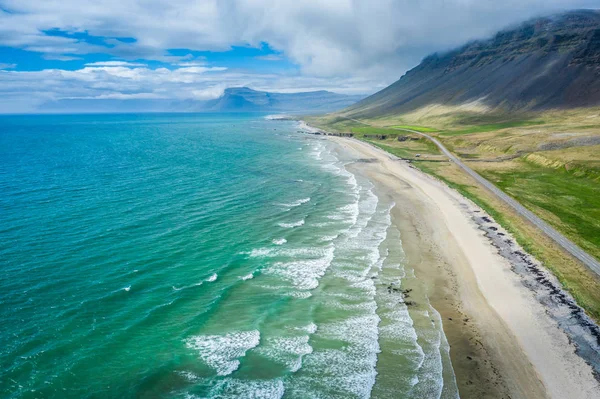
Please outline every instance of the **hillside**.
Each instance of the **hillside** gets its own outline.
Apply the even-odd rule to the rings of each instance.
[[[600,105],[600,12],[596,10],[577,10],[553,16],[531,20],[517,27],[501,31],[491,39],[471,42],[460,48],[444,54],[434,54],[427,57],[417,66],[392,85],[343,111],[344,115],[354,117],[377,117],[389,115],[407,113],[432,104],[455,106],[476,102],[480,106],[500,110],[540,110],[556,108],[570,108]]]

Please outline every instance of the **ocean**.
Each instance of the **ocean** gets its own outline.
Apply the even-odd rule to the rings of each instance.
[[[260,114],[135,114],[127,115],[52,115],[0,116],[0,398],[455,398],[457,394],[440,317],[423,295],[415,309],[408,308],[397,293],[408,283],[419,284],[414,272],[407,267],[400,233],[391,221],[392,204],[365,177],[351,172],[350,159],[325,138],[300,133],[298,122],[269,120]]]

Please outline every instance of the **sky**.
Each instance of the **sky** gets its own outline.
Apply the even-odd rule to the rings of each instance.
[[[246,86],[259,90],[282,92],[326,90],[349,94],[371,94],[394,82],[428,54],[447,50],[474,39],[485,38],[505,27],[536,16],[578,8],[600,8],[600,0],[257,0],[0,0],[0,113],[35,112],[60,101],[129,100],[189,101],[211,99],[220,96],[225,88]]]

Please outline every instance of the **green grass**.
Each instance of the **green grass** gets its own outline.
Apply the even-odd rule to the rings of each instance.
[[[419,141],[422,141],[426,147],[428,152],[432,154],[441,154],[441,152],[437,146],[433,142],[426,138],[423,138]]]
[[[391,128],[402,129],[407,129],[425,133],[436,132],[440,131],[438,129],[420,126],[406,125],[397,125],[395,126],[391,126]]]
[[[600,260],[600,183],[584,176],[579,177],[560,169],[552,169],[530,164],[521,161],[518,169],[498,170],[477,170],[480,174],[544,219],[580,246],[586,251]]]
[[[467,128],[458,130],[446,131],[440,134],[443,136],[451,136],[468,134],[489,132],[508,128],[523,127],[539,125],[546,123],[543,121],[510,121],[512,122],[507,122],[474,126]]]
[[[351,132],[357,135],[375,134],[386,135],[397,136],[401,133],[399,131],[391,129],[357,125],[350,128]]]
[[[362,137],[358,138],[384,150],[403,159],[420,160],[422,159],[416,157],[417,154],[438,155],[440,152],[437,146],[429,140],[419,136],[419,140],[401,143],[391,139],[394,141],[386,140],[372,140]]]
[[[574,128],[579,129],[598,129],[600,126],[598,125],[583,125],[581,126],[577,126]]]

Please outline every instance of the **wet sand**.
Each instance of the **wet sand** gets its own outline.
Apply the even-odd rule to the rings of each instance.
[[[509,260],[501,256],[483,230],[473,221],[473,212],[481,212],[475,205],[438,181],[377,148],[356,140],[331,137],[344,152],[361,161],[349,166],[370,179],[375,184],[379,194],[388,196],[397,204],[392,211],[393,223],[398,227],[409,264],[426,284],[429,298],[442,317],[445,332],[451,347],[450,353],[461,397],[468,398],[600,398],[600,385],[594,377],[591,367],[575,353],[575,347],[554,319],[547,314],[546,309],[535,297],[533,292],[523,285],[521,277],[512,270]]]

